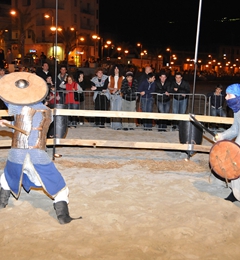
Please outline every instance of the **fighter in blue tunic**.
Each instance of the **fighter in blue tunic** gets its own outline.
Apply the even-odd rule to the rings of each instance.
[[[45,81],[41,79],[37,76],[26,72],[16,72],[5,76],[0,81],[0,96],[8,107],[8,115],[14,117],[14,121],[0,120],[0,126],[4,127],[7,125],[14,128],[12,144],[4,171],[0,178],[1,187],[0,194],[0,208],[6,208],[11,192],[15,198],[19,197],[22,186],[28,193],[32,187],[42,187],[49,197],[53,199],[54,203],[54,207],[60,224],[70,223],[73,218],[69,217],[68,204],[68,195],[69,191],[62,176],[53,163],[46,152],[46,138],[48,129],[52,119],[51,110],[40,102],[46,95],[48,91]],[[14,78],[16,90],[19,94],[19,101],[17,101],[8,93],[10,89],[6,90],[5,86],[10,84]],[[31,84],[31,82],[38,82],[41,84]],[[25,90],[28,94],[26,98],[25,94]],[[31,91],[35,92],[31,97]]]

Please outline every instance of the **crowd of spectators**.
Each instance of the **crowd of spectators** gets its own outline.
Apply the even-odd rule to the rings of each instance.
[[[124,67],[119,64],[111,64],[108,68],[98,67],[95,71],[95,75],[90,78],[85,77],[83,70],[78,70],[74,73],[68,73],[68,68],[65,64],[60,67],[56,80],[49,69],[49,64],[44,59],[41,68],[37,70],[33,67],[29,69],[22,67],[21,71],[27,71],[31,73],[35,73],[46,81],[49,87],[49,94],[43,102],[51,108],[59,104],[64,106],[61,108],[72,109],[85,109],[83,105],[86,99],[84,91],[89,90],[92,94],[94,109],[105,111],[109,110],[114,111],[126,111],[133,112],[137,111],[148,112],[153,112],[153,107],[155,104],[159,113],[169,113],[170,111],[176,114],[185,114],[189,103],[190,85],[187,79],[188,73],[176,71],[174,75],[170,70],[162,70],[157,75],[149,64],[142,72],[137,71],[132,67]],[[157,124],[158,131],[167,131],[168,120],[135,119],[127,118],[115,118],[95,117],[94,125],[104,129],[107,122],[113,130],[134,130],[137,126],[142,125],[143,129],[147,131],[152,131],[153,124]],[[207,95],[210,111],[212,116],[226,116],[224,109],[224,90],[222,93],[222,86],[217,86],[215,90]],[[68,127],[75,127],[79,124],[84,124],[84,117],[68,116]],[[171,130],[178,130],[178,123],[176,120]],[[0,69],[0,79],[5,73],[5,69]]]

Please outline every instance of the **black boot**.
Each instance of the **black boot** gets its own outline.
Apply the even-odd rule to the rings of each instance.
[[[56,212],[57,217],[60,224],[65,224],[69,223],[73,220],[76,219],[74,218],[70,217],[69,214],[68,206],[66,201],[60,201],[56,203],[54,203],[54,208]],[[81,219],[83,217],[78,217],[80,218],[76,218],[77,219]]]
[[[0,194],[0,208],[5,208],[8,203],[8,202],[10,195],[10,190],[5,190],[2,188],[1,187]]]
[[[225,200],[233,202],[237,201],[237,200],[234,195],[233,192],[231,192],[228,197],[225,198]]]

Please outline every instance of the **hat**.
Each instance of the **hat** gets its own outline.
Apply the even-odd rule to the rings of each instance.
[[[0,98],[5,102],[17,105],[28,105],[40,102],[42,100],[47,96],[48,92],[48,87],[46,81],[41,78],[35,74],[27,72],[14,72],[4,76],[0,80]]]
[[[130,76],[133,77],[133,72],[129,71],[126,73],[126,77]]]
[[[240,84],[236,83],[235,84],[229,85],[226,90],[226,93],[229,94],[234,94],[236,96],[240,96]]]

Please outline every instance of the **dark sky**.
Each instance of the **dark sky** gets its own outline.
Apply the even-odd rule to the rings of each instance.
[[[159,0],[149,0],[145,1],[137,0],[100,0],[100,34],[105,38],[115,39],[118,42],[128,42],[132,44],[141,43],[149,48],[162,48],[169,47],[187,50],[195,50],[197,24],[199,5],[199,0],[171,0],[167,1]],[[239,0],[230,0],[226,1],[214,0],[202,0],[202,7],[199,41],[199,49],[208,51],[212,48],[216,48],[216,44],[240,45],[240,36],[239,32],[240,26],[240,21],[230,22],[219,22],[223,17],[232,18],[238,18],[240,15],[238,8],[239,4]]]

